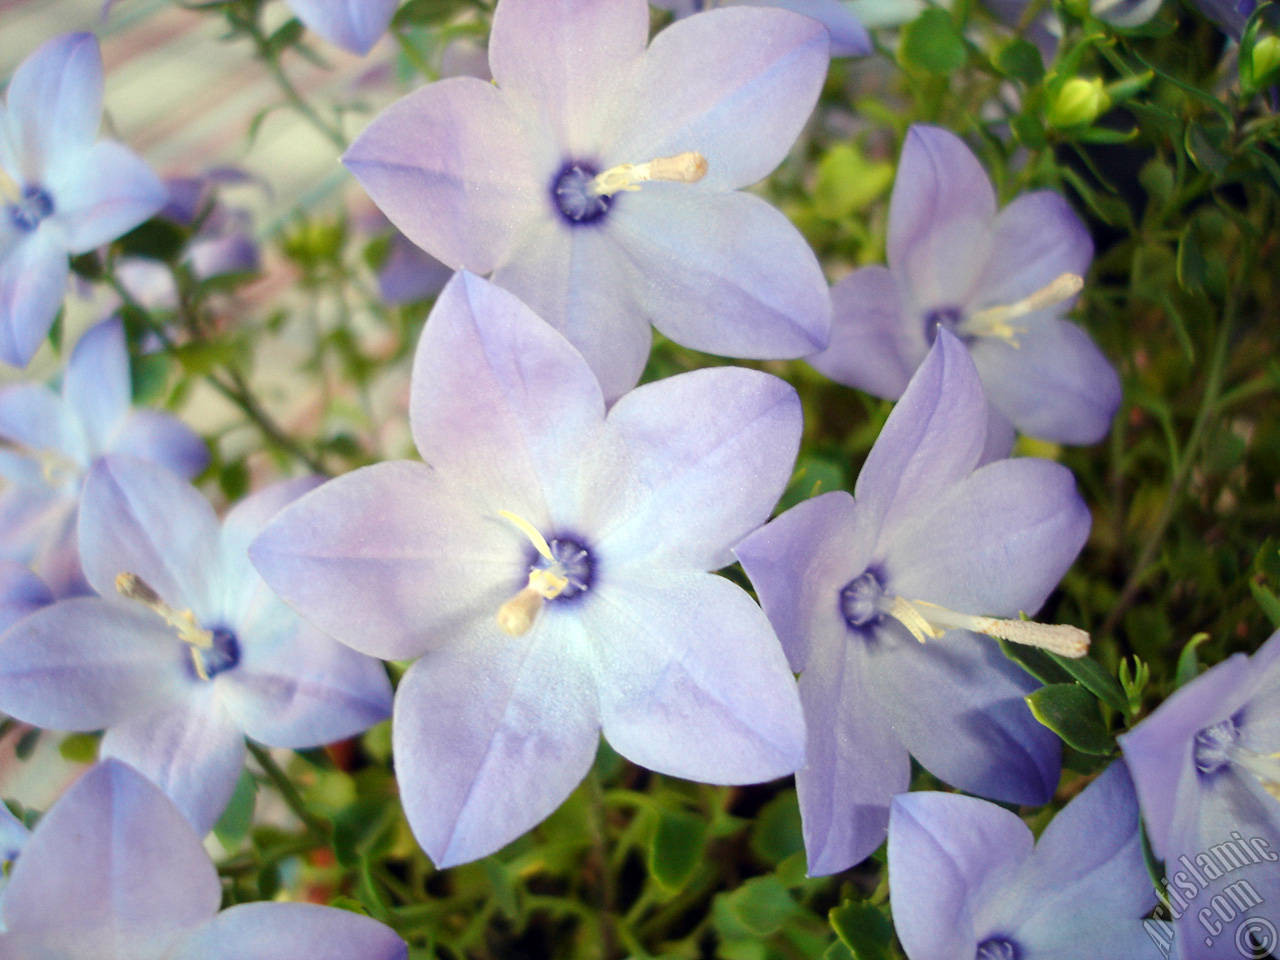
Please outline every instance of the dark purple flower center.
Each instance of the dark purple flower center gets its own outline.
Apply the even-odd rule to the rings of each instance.
[[[1212,775],[1229,765],[1236,750],[1240,735],[1235,719],[1229,718],[1197,732],[1194,740],[1193,757],[1197,768],[1203,775]]]
[[[885,593],[882,581],[875,570],[868,570],[849,582],[839,593],[839,609],[847,625],[853,630],[863,630],[880,621],[884,615],[883,600]]]
[[[211,630],[213,646],[203,649],[192,648],[195,655],[200,657],[206,676],[210,679],[237,666],[241,659],[241,650],[237,635],[231,630],[224,627],[216,627]],[[192,677],[200,679],[193,662],[190,669]]]
[[[548,602],[572,600],[589,590],[594,583],[596,571],[595,559],[590,549],[578,538],[569,535],[547,540],[554,560],[549,561],[535,552],[529,568],[549,569],[555,566],[569,583],[560,594]]]
[[[23,233],[35,232],[41,222],[52,214],[54,210],[53,200],[49,193],[38,185],[31,185],[23,188],[20,199],[7,205],[8,215],[16,228]]]
[[[1021,952],[1016,942],[1004,936],[997,936],[986,939],[978,945],[975,956],[975,960],[1019,960]]]
[[[969,339],[966,335],[960,333],[958,329],[964,318],[964,311],[959,306],[946,306],[933,309],[927,312],[924,319],[924,330],[926,342],[931,346],[936,341],[938,328],[941,326],[962,339]]]
[[[550,189],[554,207],[570,226],[586,225],[600,220],[610,208],[611,197],[594,195],[588,187],[600,171],[593,165],[585,162],[568,161],[553,178]]]

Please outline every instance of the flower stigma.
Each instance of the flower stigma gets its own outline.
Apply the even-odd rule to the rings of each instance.
[[[549,542],[528,520],[508,511],[498,511],[499,515],[511,523],[524,534],[544,563],[534,563],[529,570],[527,585],[499,608],[497,618],[500,627],[509,635],[520,636],[530,629],[546,601],[562,598],[569,599],[587,590],[593,577],[593,561],[588,550],[580,543],[567,538]]]
[[[609,197],[621,191],[639,191],[641,182],[660,181],[683,183],[693,183],[702,179],[707,173],[708,163],[704,156],[697,152],[687,151],[670,157],[660,158],[641,164],[623,163],[595,176],[585,187],[587,194],[593,197]]]
[[[155,613],[176,630],[180,640],[189,645],[193,666],[200,679],[207,681],[210,677],[202,651],[215,651],[214,633],[201,627],[190,609],[178,611],[165,602],[154,589],[141,578],[130,572],[122,572],[116,576],[115,585],[121,596],[140,603]]]
[[[1062,273],[1046,286],[1024,298],[1013,303],[988,307],[966,318],[956,325],[956,333],[968,336],[988,336],[1003,340],[1015,348],[1019,347],[1018,336],[1027,333],[1026,328],[1012,326],[1010,322],[1037,311],[1059,304],[1077,294],[1083,287],[1083,278],[1073,273]]]

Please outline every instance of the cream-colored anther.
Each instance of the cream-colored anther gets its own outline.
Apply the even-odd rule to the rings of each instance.
[[[595,197],[610,196],[619,192],[640,190],[640,183],[652,181],[691,183],[701,180],[707,174],[708,162],[700,153],[688,151],[670,157],[660,158],[641,164],[622,164],[609,169],[598,175],[587,185],[587,192]]]
[[[1268,755],[1260,754],[1243,747],[1236,747],[1231,756],[1232,761],[1243,767],[1255,776],[1266,791],[1280,800],[1280,753]]]
[[[528,585],[499,608],[497,620],[501,628],[510,635],[519,636],[528,631],[532,626],[545,601],[558,597],[569,584],[569,580],[552,569],[536,569],[530,572]]]
[[[510,522],[526,535],[540,555],[549,561],[554,559],[549,545],[541,533],[527,520],[509,511],[501,510],[497,514]]]
[[[978,312],[965,320],[959,325],[959,331],[966,334],[997,337],[1018,348],[1017,336],[1026,332],[1025,328],[1012,327],[1009,322],[1034,312],[1060,303],[1076,295],[1083,287],[1083,278],[1073,273],[1063,273],[1045,287],[1014,303],[990,307]]]
[[[0,203],[11,203],[18,202],[21,198],[21,192],[20,185],[2,168],[0,168]]]
[[[1084,657],[1089,647],[1090,637],[1086,631],[1070,625],[1046,624],[1023,620],[1014,620],[962,614],[928,602],[896,597],[888,613],[903,623],[916,639],[922,642],[940,637],[947,629],[965,629],[1010,642],[1041,648],[1068,658]]]
[[[80,475],[81,469],[77,463],[59,452],[51,450],[43,450],[36,457],[41,466],[41,473],[46,482],[53,486],[62,486]]]
[[[201,651],[213,648],[213,634],[199,625],[190,609],[178,611],[166,603],[152,587],[134,573],[123,572],[117,575],[115,582],[116,589],[123,597],[140,603],[150,609],[176,630],[180,640],[188,645],[194,668],[200,679],[209,680]]]

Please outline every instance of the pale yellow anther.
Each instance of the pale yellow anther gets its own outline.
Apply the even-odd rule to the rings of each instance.
[[[59,452],[51,450],[43,450],[36,455],[36,459],[40,463],[42,476],[50,485],[61,486],[78,476],[81,468],[72,460]]]
[[[166,603],[152,587],[134,573],[122,572],[116,577],[115,584],[117,590],[123,597],[140,603],[150,609],[177,631],[179,639],[193,647],[193,659],[198,651],[213,648],[213,633],[200,627],[191,609],[178,611]],[[197,670],[203,675],[203,663],[196,659]]]
[[[1246,748],[1235,750],[1231,760],[1242,766],[1256,777],[1263,789],[1280,800],[1280,753],[1267,755],[1259,754]]]
[[[1086,631],[1070,625],[1044,624],[1032,621],[1006,619],[962,614],[932,603],[896,597],[888,615],[898,619],[920,643],[940,637],[949,629],[965,629],[1010,642],[1041,648],[1067,658],[1081,658],[1087,653],[1091,638]]]
[[[1078,294],[1083,287],[1083,278],[1073,273],[1063,273],[1045,287],[1014,303],[995,306],[980,311],[965,320],[958,329],[964,334],[997,337],[1018,348],[1017,337],[1026,332],[1025,328],[1014,327],[1008,322],[1060,303]]]
[[[569,585],[569,580],[552,569],[536,569],[530,572],[527,586],[500,607],[497,616],[498,623],[505,632],[514,636],[522,635],[531,628],[545,601],[559,596]]]
[[[12,203],[21,200],[21,189],[19,184],[2,168],[0,168],[0,202],[5,202]]]
[[[548,560],[554,559],[549,545],[541,533],[527,520],[509,511],[501,510],[497,514],[510,522],[526,535],[541,556]]]
[[[596,197],[611,196],[619,192],[639,190],[641,182],[660,181],[683,183],[693,183],[704,178],[708,169],[708,163],[705,157],[698,152],[688,151],[670,157],[660,158],[641,164],[624,163],[609,169],[596,176],[587,186],[587,193]]]

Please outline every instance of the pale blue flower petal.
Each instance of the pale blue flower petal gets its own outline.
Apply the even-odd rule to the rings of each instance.
[[[833,311],[831,339],[827,349],[805,359],[815,368],[837,382],[859,388],[882,398],[895,399],[902,395],[913,371],[902,359],[914,351],[914,344],[903,343],[904,329],[902,318],[904,311],[893,274],[885,266],[873,265],[853,271],[830,289]]]
[[[168,194],[162,182],[145,162],[128,148],[114,141],[104,140],[91,146],[73,160],[64,161],[45,181],[54,198],[55,208],[46,229],[58,229],[67,250],[73,254],[84,253],[117,238],[158,212],[164,206]]]
[[[774,6],[808,16],[820,22],[828,29],[830,36],[830,56],[837,57],[869,55],[874,49],[866,28],[855,13],[852,5],[838,0],[737,0],[740,6]]]
[[[643,386],[622,397],[610,411],[608,421],[629,453],[628,469],[615,492],[621,508],[596,535],[597,548],[616,557],[620,551],[652,563],[718,569],[732,562],[731,546],[766,520],[790,479],[802,429],[802,412],[796,390],[776,377],[756,371],[727,367],[698,371]]]
[[[582,603],[581,626],[593,648],[599,680],[603,729],[606,739],[621,755],[657,772],[712,783],[749,783],[773,779],[795,771],[804,756],[804,723],[794,681],[767,618],[742,590],[722,577],[694,571],[658,575],[631,568],[619,572]]]
[[[310,621],[356,650],[390,659],[407,659],[450,640],[474,621],[491,621],[500,606],[521,588],[527,547],[522,534],[496,513],[479,511],[458,488],[446,485],[432,469],[410,461],[376,464],[331,481],[282,511],[249,548],[252,561],[267,583]]]
[[[139,605],[87,597],[68,599],[38,611],[14,625],[0,640],[0,710],[39,727],[63,730],[95,730],[109,727],[138,711],[181,699],[188,681],[187,655],[175,634],[152,613]]]
[[[397,692],[393,722],[393,748],[403,807],[414,834],[437,867],[441,869],[488,855],[528,830],[556,808],[588,772],[598,746],[600,725],[596,687],[583,646],[586,642],[581,626],[546,615],[531,630],[515,638],[503,632],[492,618],[477,622],[458,634],[453,643],[423,655],[402,678]]]
[[[601,159],[605,165],[643,162],[692,150],[705,156],[709,168],[700,186],[718,190],[731,190],[761,181],[784,159],[812,111],[828,68],[829,42],[827,31],[815,20],[769,6],[756,9],[723,9],[682,20],[661,31],[654,39],[636,78],[637,99],[626,129]]]
[[[869,682],[865,647],[859,638],[851,636],[832,605],[816,613],[811,627],[816,639],[799,687],[807,721],[806,765],[796,773],[796,787],[801,810],[808,874],[816,876],[839,872],[863,860],[878,848],[886,836],[891,798],[910,787],[911,769],[908,754]]]
[[[367,54],[387,30],[400,0],[289,0],[289,5],[300,20],[310,29],[334,44],[356,54]]]
[[[186,479],[193,479],[208,466],[210,459],[209,449],[204,440],[184,423],[171,415],[159,411],[144,409],[134,409],[119,429],[110,448],[112,452],[146,460],[166,468],[177,476]]]
[[[1017,197],[997,214],[991,226],[990,258],[979,282],[983,300],[971,305],[976,308],[1015,302],[1047,286],[1063,273],[1086,274],[1093,257],[1093,243],[1087,228],[1061,195],[1049,191],[1035,191]],[[1019,325],[1029,323],[1043,314],[1033,313],[1018,321]]]
[[[102,758],[113,757],[128,763],[158,785],[202,837],[211,829],[231,798],[244,763],[245,751],[244,736],[221,703],[210,683],[191,688],[182,702],[163,705],[151,711],[138,710],[136,704],[128,717],[108,728],[99,749]]]
[[[13,870],[4,898],[4,915],[10,935],[25,933],[36,936],[83,930],[80,936],[103,936],[108,930],[123,937],[162,937],[206,921],[216,913],[221,899],[221,883],[200,841],[170,802],[139,773],[116,761],[104,761],[86,772],[42,818]],[[0,945],[9,938],[0,934]]]
[[[636,61],[644,54],[649,30],[648,4],[641,0],[525,0],[515,3],[503,2],[496,8],[489,42],[490,64],[497,87],[522,109],[539,113],[558,149],[580,157],[598,154],[610,127],[619,122],[618,100],[628,86]],[[655,155],[637,158],[633,163],[653,159]]]
[[[24,564],[9,560],[0,560],[0,632],[7,630],[16,623],[40,609],[52,603],[54,598],[48,587]]]
[[[431,83],[392,105],[371,122],[349,148],[342,160],[389,218],[413,242],[449,266],[486,274],[505,261],[509,251],[518,243],[525,228],[540,216],[549,216],[550,205],[535,169],[526,131],[504,95],[491,84],[468,76]]]
[[[69,418],[62,398],[43,384],[13,384],[0,389],[0,438],[27,448],[23,452],[28,463],[35,459],[32,455],[46,452],[55,452],[70,456],[77,452],[73,439],[73,432],[68,423]]]
[[[40,230],[24,237],[0,259],[0,360],[14,367],[25,367],[40,346],[53,323],[63,302],[69,270],[68,255],[48,230]]]
[[[1057,736],[1034,717],[1023,698],[1041,684],[1007,658],[993,640],[965,630],[950,630],[941,638],[921,645],[898,623],[890,619],[879,635],[871,645],[869,664],[871,685],[897,736],[916,759],[942,781],[981,796],[1012,803],[1036,805],[1049,801],[1058,784],[1062,748]]]
[[[355,912],[307,903],[243,903],[230,908],[199,928],[176,953],[173,960],[331,960],[406,960],[407,948],[403,940],[385,925]]]
[[[123,325],[119,319],[113,318],[97,324],[84,333],[73,348],[63,376],[63,396],[69,412],[85,431],[88,451],[104,451],[109,448],[118,428],[132,407],[132,390],[128,354]]]
[[[88,148],[98,132],[103,104],[103,67],[97,39],[90,33],[71,33],[54,38],[35,51],[15,70],[6,92],[8,129],[18,168],[10,173],[30,184],[40,183],[49,164],[56,164],[61,157],[72,156]]]
[[[122,455],[110,455],[97,460],[87,475],[80,508],[79,535],[83,564],[87,581],[103,596],[116,595],[116,579],[120,573],[135,573],[175,609],[192,609],[198,621],[216,619],[221,613],[218,602],[224,584],[218,559],[219,523],[209,502],[199,491],[166,469],[144,460]]]
[[[831,321],[831,298],[820,265],[805,240],[780,211],[754,195],[742,192],[712,193],[678,184],[655,183],[632,195],[621,197],[610,212],[609,229],[615,231],[627,256],[613,266],[625,273],[642,309],[659,331],[682,345],[712,353],[755,359],[784,359],[805,356],[827,347]]]

